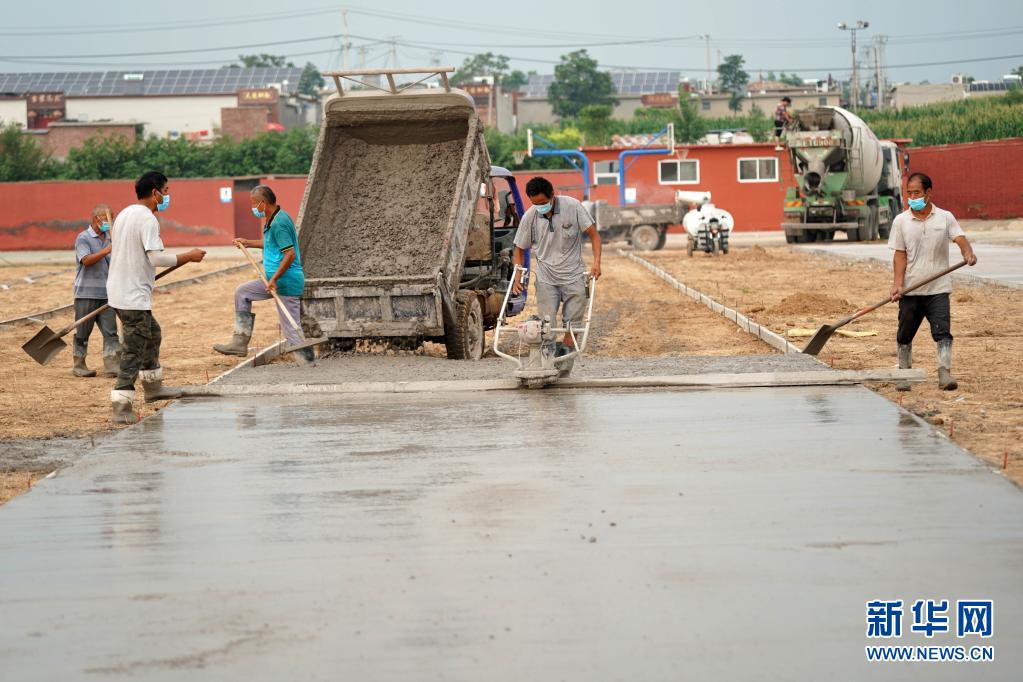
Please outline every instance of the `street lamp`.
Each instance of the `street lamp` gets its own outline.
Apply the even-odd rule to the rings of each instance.
[[[847,30],[851,32],[852,74],[850,92],[851,106],[854,108],[859,105],[858,71],[857,67],[856,50],[856,31],[869,28],[869,21],[858,20],[854,26],[850,26],[845,22],[841,22],[836,26],[841,30]]]

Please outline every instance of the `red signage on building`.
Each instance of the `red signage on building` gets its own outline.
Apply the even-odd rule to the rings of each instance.
[[[66,108],[64,92],[38,92],[36,93],[27,93],[26,97],[27,103],[27,113],[28,129],[46,129],[51,123],[63,120],[66,116]]]
[[[654,93],[652,94],[645,94],[641,96],[642,106],[650,108],[671,108],[675,106],[675,97],[670,93]]]

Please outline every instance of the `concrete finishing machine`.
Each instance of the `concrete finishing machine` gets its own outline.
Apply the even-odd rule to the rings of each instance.
[[[396,349],[416,349],[424,340],[444,343],[451,359],[480,359],[484,349],[484,332],[497,324],[513,270],[511,253],[518,216],[523,213],[522,198],[510,172],[490,165],[481,123],[469,94],[449,86],[450,68],[424,68],[327,72],[338,90],[328,101],[299,216],[299,241],[306,278],[302,323],[308,337],[325,337],[335,349],[350,350],[360,338],[384,341]],[[508,299],[506,315],[519,314],[526,303],[524,293]],[[414,83],[397,85],[395,76],[401,74],[426,75]],[[515,206],[494,219],[497,202]],[[416,87],[437,76],[442,87]],[[361,85],[363,89],[345,90],[343,79]]]
[[[893,218],[901,211],[902,155],[895,142],[880,141],[860,117],[839,107],[818,107],[798,112],[784,136],[797,186],[788,188],[785,200],[783,229],[790,244],[833,240],[836,231],[843,231],[851,242],[888,237]]]

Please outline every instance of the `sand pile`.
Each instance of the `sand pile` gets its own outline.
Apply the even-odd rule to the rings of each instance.
[[[856,310],[856,306],[843,299],[822,294],[805,292],[799,292],[786,297],[776,305],[768,309],[767,313],[788,315],[825,316],[836,316],[852,314]]]
[[[733,259],[741,261],[767,261],[773,258],[765,249],[758,245],[755,245],[747,249],[736,249],[732,251]]]
[[[466,142],[467,126],[466,120],[437,122],[407,121],[350,128],[333,127],[328,130],[302,226],[302,249],[303,265],[307,278],[356,277],[383,275],[405,276],[434,273],[442,267],[450,213]]]

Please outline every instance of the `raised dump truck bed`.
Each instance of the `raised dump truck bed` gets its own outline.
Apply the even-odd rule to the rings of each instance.
[[[467,94],[448,88],[345,91],[339,86],[338,94],[329,99],[299,217],[301,250],[306,277],[303,310],[304,325],[318,327],[319,335],[340,339],[391,337],[443,340],[455,358],[466,339],[455,339],[467,293],[459,291],[469,232],[473,222],[481,186],[486,184],[490,169],[481,123]],[[345,77],[361,74],[345,71]]]

